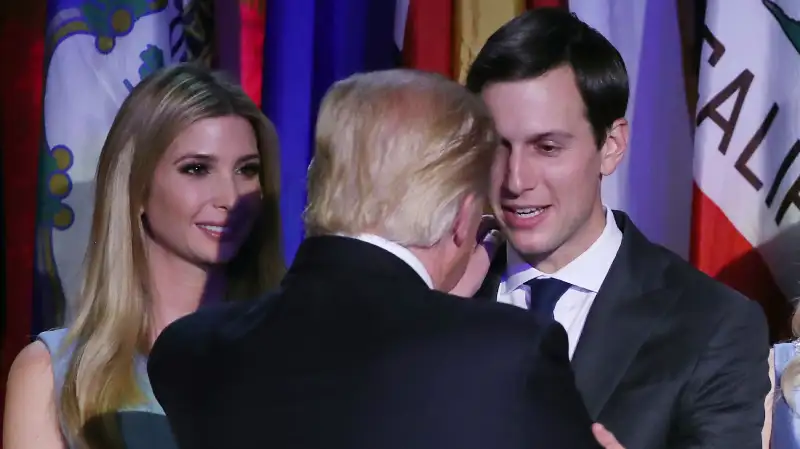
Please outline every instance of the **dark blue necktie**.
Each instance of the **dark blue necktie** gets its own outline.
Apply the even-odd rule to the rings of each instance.
[[[556,304],[560,298],[570,287],[569,283],[553,278],[535,278],[525,283],[530,289],[530,298],[529,311],[536,313],[545,318],[554,319],[554,309]]]

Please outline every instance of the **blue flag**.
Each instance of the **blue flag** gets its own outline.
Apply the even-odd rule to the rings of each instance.
[[[37,267],[33,321],[33,332],[64,324],[67,303],[78,293],[82,275],[82,265],[87,245],[92,215],[94,179],[98,157],[118,108],[134,86],[144,77],[165,65],[185,59],[182,19],[183,2],[170,2],[166,0],[48,0],[46,72],[44,107],[44,135],[40,160],[36,263]]]
[[[290,264],[303,237],[302,214],[306,201],[306,171],[313,153],[313,131],[319,104],[323,95],[334,82],[359,72],[391,68],[397,66],[399,55],[394,39],[395,0],[268,0],[267,5],[264,59],[263,108],[266,115],[275,123],[281,143],[281,210],[286,262]]]

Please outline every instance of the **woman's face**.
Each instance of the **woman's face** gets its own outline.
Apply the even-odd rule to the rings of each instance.
[[[180,133],[157,164],[149,194],[143,212],[149,240],[157,247],[192,263],[205,265],[228,262],[234,257],[251,231],[261,207],[260,160],[255,133],[248,121],[235,115],[200,120]]]

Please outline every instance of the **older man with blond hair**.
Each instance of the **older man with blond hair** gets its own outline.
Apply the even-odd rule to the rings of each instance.
[[[356,75],[335,84],[323,99],[317,123],[315,155],[308,174],[308,206],[304,216],[307,234],[279,291],[258,302],[203,310],[168,327],[156,342],[149,361],[150,380],[182,448],[359,449],[596,449],[588,414],[575,387],[567,353],[567,338],[564,328],[509,305],[467,300],[446,293],[457,287],[476,248],[497,138],[492,120],[481,100],[454,82],[433,74],[407,70],[393,70]]]

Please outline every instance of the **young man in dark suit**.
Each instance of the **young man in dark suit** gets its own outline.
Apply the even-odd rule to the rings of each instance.
[[[610,210],[601,203],[601,179],[613,173],[626,151],[629,131],[625,116],[629,91],[626,69],[619,53],[604,37],[565,10],[537,8],[512,20],[491,36],[468,72],[467,88],[482,95],[495,120],[501,143],[494,161],[490,203],[509,244],[500,250],[477,296],[512,304],[550,317],[565,326],[577,385],[593,420],[603,423],[627,449],[760,448],[764,398],[769,388],[767,361],[768,339],[764,316],[758,305],[698,271],[676,255],[646,239],[623,212]]]
[[[592,423],[576,389],[567,356],[567,338],[562,326],[507,305],[464,299],[446,294],[458,284],[477,245],[476,237],[489,184],[489,170],[497,145],[493,123],[481,100],[453,82],[432,74],[403,70],[359,74],[335,84],[323,100],[317,124],[315,156],[309,170],[308,206],[304,218],[308,236],[301,246],[279,292],[257,302],[207,309],[171,324],[156,341],[149,360],[149,374],[156,397],[163,406],[181,449],[274,449],[575,449],[600,447],[593,438]]]

